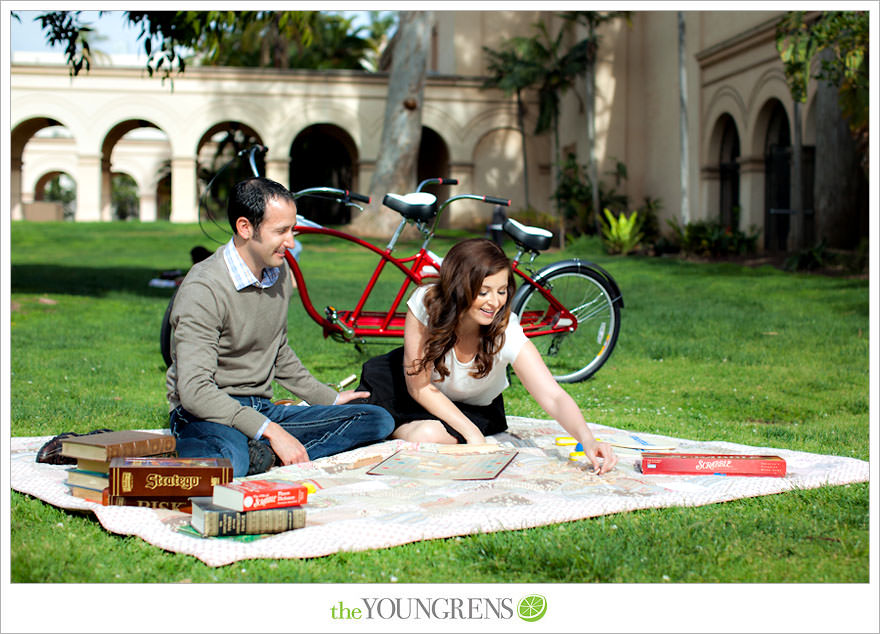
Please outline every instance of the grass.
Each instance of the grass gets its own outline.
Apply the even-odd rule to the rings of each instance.
[[[311,560],[259,560],[212,569],[192,557],[166,552],[137,539],[107,533],[90,514],[63,511],[16,491],[11,493],[11,579],[15,582],[327,582],[540,583],[780,582],[867,583],[869,579],[869,485],[865,483],[792,492],[701,507],[646,510],[526,530],[423,542],[377,551],[338,554]],[[869,459],[868,280],[789,274],[770,268],[603,255],[594,240],[580,240],[538,262],[573,256],[595,260],[616,276],[625,298],[620,341],[608,364],[591,380],[566,387],[592,422],[699,440],[717,440]],[[158,327],[171,290],[151,288],[146,284],[162,270],[189,267],[189,249],[198,243],[215,249],[193,225],[120,223],[88,224],[11,222],[11,433],[20,437],[100,428],[161,428],[167,424],[163,366],[158,346]],[[307,280],[319,311],[329,296],[341,306],[362,286],[371,263],[350,245],[310,237],[303,258]],[[294,349],[319,379],[331,382],[358,371],[366,357],[351,347],[320,338],[317,326],[294,304],[289,320]],[[510,415],[546,417],[516,381],[505,395]],[[442,255],[460,234],[437,239],[431,248]],[[382,293],[394,288],[394,278],[382,276]],[[369,347],[368,353],[380,353],[391,345]]]

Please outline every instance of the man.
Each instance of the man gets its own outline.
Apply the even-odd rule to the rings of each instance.
[[[325,456],[387,438],[394,429],[393,419],[383,408],[364,404],[347,404],[351,399],[368,397],[369,392],[336,391],[314,378],[287,344],[288,303],[293,289],[283,254],[294,245],[296,209],[292,194],[282,184],[263,178],[251,178],[235,185],[228,203],[228,217],[234,233],[231,241],[191,269],[177,291],[171,318],[174,334],[171,365],[166,376],[171,431],[177,438],[177,453],[183,457],[227,457],[232,461],[234,477],[266,471],[278,459],[283,466]],[[308,406],[275,405],[271,401],[273,379],[307,402]]]

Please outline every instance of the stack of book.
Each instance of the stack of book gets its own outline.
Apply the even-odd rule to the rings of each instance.
[[[211,494],[214,485],[232,481],[232,468],[229,460],[214,458],[180,458],[173,455],[176,445],[174,436],[159,433],[131,430],[125,430],[63,439],[61,454],[77,459],[77,466],[68,471],[67,484],[72,495],[106,505],[135,506],[191,512],[190,497]]]
[[[76,459],[76,466],[68,471],[67,484],[73,496],[104,504],[104,492],[109,486],[109,475],[110,461],[115,457],[138,456],[150,456],[168,454],[174,451],[176,444],[174,436],[152,432],[125,430],[70,437],[62,441],[61,454]]]
[[[193,497],[191,525],[202,536],[221,536],[278,533],[304,527],[306,511],[302,506],[307,503],[309,490],[304,484],[280,480],[258,479],[215,485],[211,496]]]

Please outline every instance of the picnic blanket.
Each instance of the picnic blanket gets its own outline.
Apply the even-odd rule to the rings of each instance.
[[[647,508],[703,505],[788,491],[868,481],[869,462],[851,458],[722,442],[699,442],[638,432],[640,437],[650,442],[677,444],[677,452],[775,454],[787,460],[787,474],[783,477],[734,477],[718,475],[681,476],[641,474],[639,451],[620,449],[617,468],[604,476],[593,475],[585,461],[569,461],[570,447],[557,446],[554,439],[567,433],[554,421],[508,416],[509,431],[490,437],[488,441],[517,449],[517,455],[495,480],[459,480],[366,474],[371,468],[401,449],[431,450],[437,446],[391,440],[299,465],[276,468],[260,477],[312,482],[317,491],[308,497],[306,527],[274,535],[202,538],[189,529],[189,515],[176,511],[101,505],[70,496],[65,481],[68,467],[35,463],[36,451],[52,437],[15,437],[11,439],[11,488],[59,507],[92,512],[108,532],[137,536],[162,549],[194,556],[209,566],[220,566],[251,558],[312,558],[340,552],[384,548],[423,540],[534,527]],[[627,431],[589,424],[596,436]]]

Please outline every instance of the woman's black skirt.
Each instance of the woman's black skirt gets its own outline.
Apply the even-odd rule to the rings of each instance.
[[[396,427],[417,420],[439,420],[437,416],[427,411],[408,394],[403,367],[403,348],[399,347],[385,354],[372,358],[363,364],[360,383],[356,389],[371,392],[369,399],[360,399],[352,402],[362,402],[378,405],[386,409],[394,417]],[[457,402],[453,402],[480,430],[484,436],[501,432],[507,429],[503,400],[503,395],[499,394],[488,406],[478,406]],[[461,443],[465,442],[463,436],[445,421],[441,421],[447,431]]]

